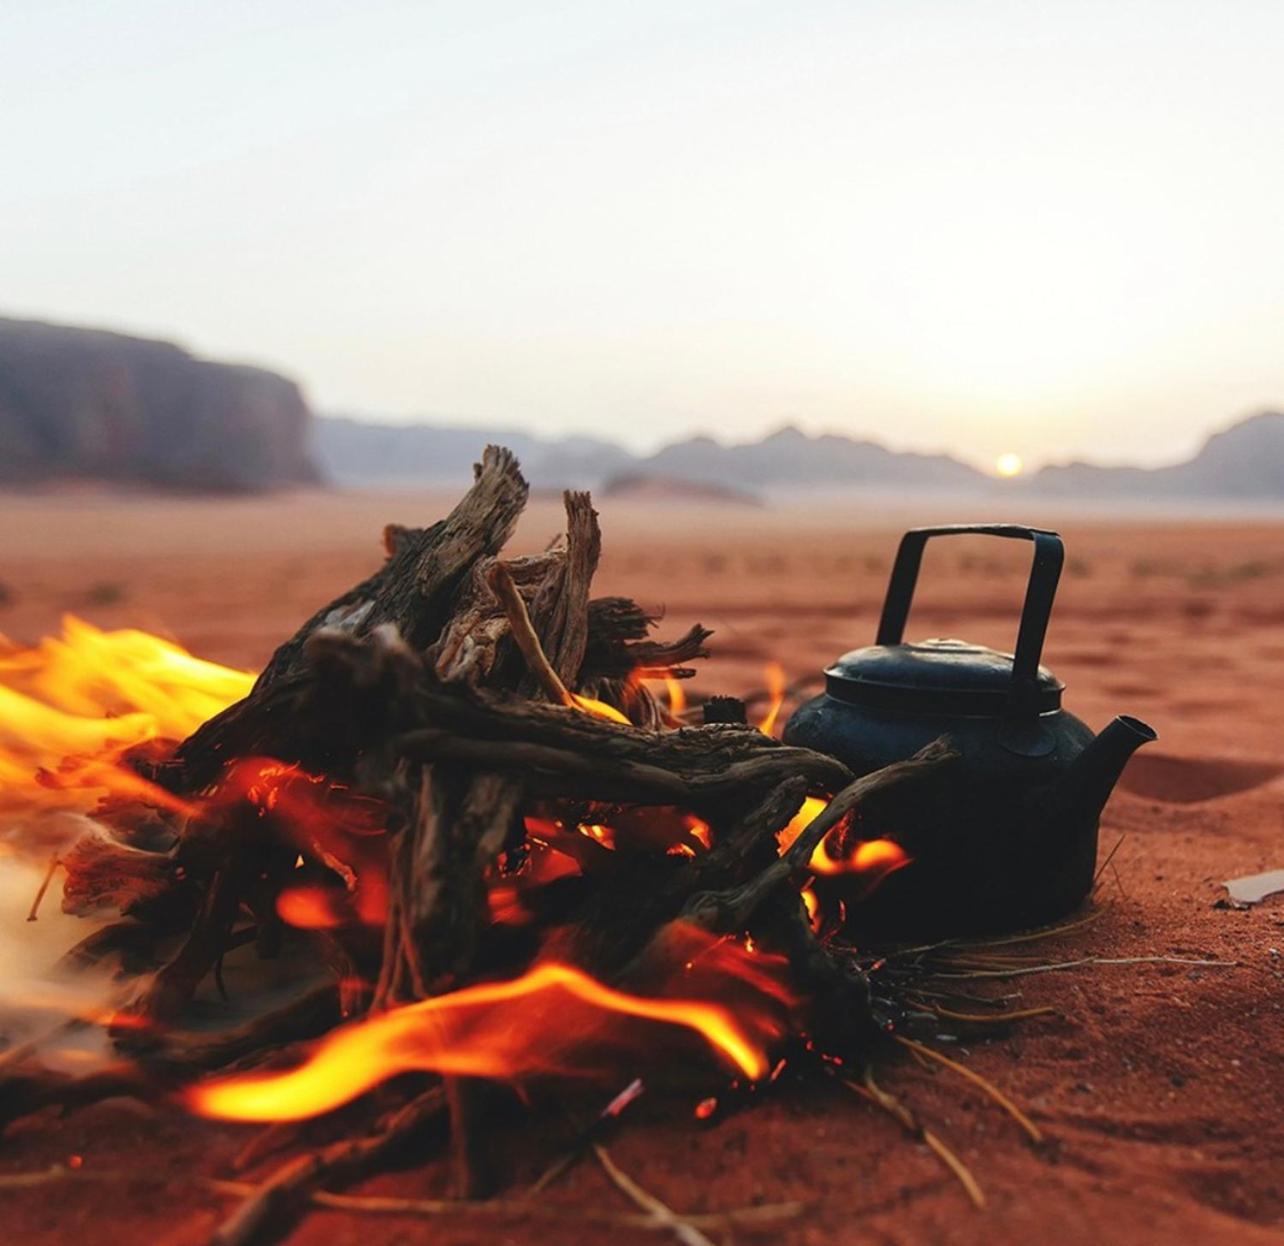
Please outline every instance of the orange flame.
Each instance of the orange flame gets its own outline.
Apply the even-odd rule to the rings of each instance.
[[[687,830],[691,837],[702,845],[705,850],[712,848],[712,830],[708,823],[693,815],[685,815],[684,822]]]
[[[253,675],[196,658],[173,642],[136,630],[102,631],[73,616],[64,617],[62,637],[45,639],[30,649],[0,641],[0,809],[9,813],[58,808],[87,810],[107,791],[143,798],[168,807],[184,806],[118,763],[124,751],[154,739],[183,739],[204,721],[246,695],[253,683]]]
[[[765,669],[764,674],[770,698],[768,712],[759,724],[759,730],[764,734],[770,736],[774,734],[779,715],[783,705],[786,689],[785,672],[778,662],[770,662]]]
[[[818,875],[863,875],[872,885],[896,870],[910,863],[910,858],[901,846],[892,840],[884,838],[857,841],[844,851],[841,845],[843,824],[839,823],[826,836],[813,852],[808,864],[811,871]],[[809,796],[792,820],[778,835],[779,851],[784,852],[810,823],[827,807],[827,801]]]
[[[784,998],[781,987],[762,969],[762,959],[726,944],[711,964],[718,983],[731,983],[753,1002],[734,1008],[708,998],[643,997],[609,987],[567,963],[541,963],[516,980],[477,985],[395,1009],[336,1030],[316,1047],[304,1064],[286,1072],[231,1076],[195,1086],[186,1093],[188,1106],[205,1116],[250,1121],[299,1120],[335,1109],[390,1078],[411,1070],[520,1082],[537,1076],[584,1075],[590,1061],[600,1062],[631,1039],[639,1054],[647,1050],[635,1025],[620,1024],[624,1018],[662,1024],[700,1036],[714,1053],[748,1079],[761,1079],[770,1069],[765,1045],[784,1030],[772,1017]],[[689,969],[698,965],[699,953],[685,963]]]

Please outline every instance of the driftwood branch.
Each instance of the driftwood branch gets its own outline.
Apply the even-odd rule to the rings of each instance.
[[[474,485],[446,519],[425,529],[388,526],[384,535],[388,559],[380,570],[318,611],[274,654],[255,685],[256,693],[266,688],[297,666],[309,636],[325,628],[353,635],[367,635],[379,627],[393,624],[409,644],[421,649],[434,639],[446,621],[452,594],[471,566],[481,557],[498,553],[511,535],[527,499],[529,489],[520,472],[516,458],[507,450],[489,445],[477,466]]]

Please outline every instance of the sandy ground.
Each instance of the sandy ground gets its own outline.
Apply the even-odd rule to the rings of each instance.
[[[799,1198],[807,1213],[756,1236],[781,1243],[1210,1242],[1247,1246],[1284,1240],[1284,897],[1244,912],[1215,907],[1223,879],[1284,865],[1284,523],[1117,521],[1061,521],[1070,556],[1045,658],[1068,685],[1067,706],[1098,729],[1117,711],[1149,719],[1162,739],[1134,758],[1103,822],[1103,852],[1120,842],[1102,893],[1106,911],[1089,930],[1049,946],[1049,958],[1164,954],[1238,962],[1236,967],[1102,966],[1020,979],[1023,1002],[1059,1012],[964,1049],[967,1060],[1020,1102],[1051,1139],[1040,1151],[968,1084],[903,1063],[883,1076],[967,1160],[987,1190],[989,1209],[978,1213],[929,1152],[856,1097],[821,1087],[781,1095],[706,1128],[692,1122],[690,1097],[644,1100],[612,1148],[617,1161],[672,1206],[685,1212]],[[446,499],[388,495],[313,495],[218,502],[81,493],[0,497],[0,632],[33,641],[69,610],[104,626],[135,625],[173,635],[200,655],[255,668],[304,615],[376,564],[381,524],[436,518]],[[716,630],[714,659],[698,682],[708,690],[744,691],[760,685],[763,663],[778,659],[792,677],[814,672],[843,650],[870,641],[897,532],[910,523],[946,517],[876,509],[674,510],[604,505],[605,559],[597,586],[667,608],[666,631],[700,620]],[[84,1171],[163,1174],[165,1197],[144,1180],[4,1190],[4,1220],[13,1240],[189,1244],[204,1240],[227,1201],[197,1186],[192,1175],[222,1175],[248,1132],[117,1102],[59,1120],[47,1115],[12,1129],[0,1149],[0,1171],[22,1171],[83,1155]],[[969,538],[930,548],[911,635],[955,634],[1010,648],[1023,585],[1025,546]],[[369,1217],[315,1213],[291,1242],[564,1242],[567,1225]],[[625,1208],[599,1171],[585,1163],[546,1196],[561,1205]],[[438,1162],[368,1182],[363,1191],[428,1196],[445,1188]],[[518,1177],[539,1171],[555,1138],[528,1123],[504,1153]],[[518,535],[523,548],[539,547],[559,527],[556,503],[538,499]],[[650,1232],[580,1225],[571,1230],[582,1245],[655,1240]]]

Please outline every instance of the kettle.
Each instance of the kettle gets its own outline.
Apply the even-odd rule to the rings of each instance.
[[[1039,662],[1064,558],[1064,544],[1056,532],[1012,524],[962,524],[912,529],[901,537],[874,645],[849,651],[825,670],[825,691],[795,711],[784,731],[784,741],[833,755],[859,776],[910,756],[937,737],[947,736],[958,758],[914,783],[888,789],[863,806],[845,839],[892,838],[910,860],[864,896],[836,873],[816,876],[819,898],[840,901],[849,930],[911,936],[995,932],[1051,922],[1076,908],[1093,888],[1100,814],[1130,755],[1157,734],[1139,719],[1120,715],[1098,735],[1062,707],[1063,684]],[[936,536],[979,534],[1033,542],[1032,565],[1013,655],[952,638],[905,643],[904,633],[926,542]]]

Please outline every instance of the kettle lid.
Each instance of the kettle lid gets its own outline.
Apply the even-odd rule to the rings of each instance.
[[[903,534],[892,569],[875,644],[846,654],[826,671],[828,691],[834,698],[904,712],[996,716],[1025,720],[1060,709],[1063,686],[1039,661],[1064,557],[1063,543],[1057,533],[1013,523],[948,525],[914,529]],[[934,639],[912,644],[904,642],[904,631],[926,543],[930,538],[961,534],[986,535],[1031,541],[1034,550],[1014,655],[952,639]]]
[[[837,699],[879,709],[905,712],[994,717],[1013,708],[1014,656],[953,638],[934,638],[915,643],[877,644],[860,648],[843,655],[825,671],[827,692]],[[1034,681],[1024,683],[1020,711],[1042,714],[1060,710],[1063,685],[1048,669],[1039,664]]]

